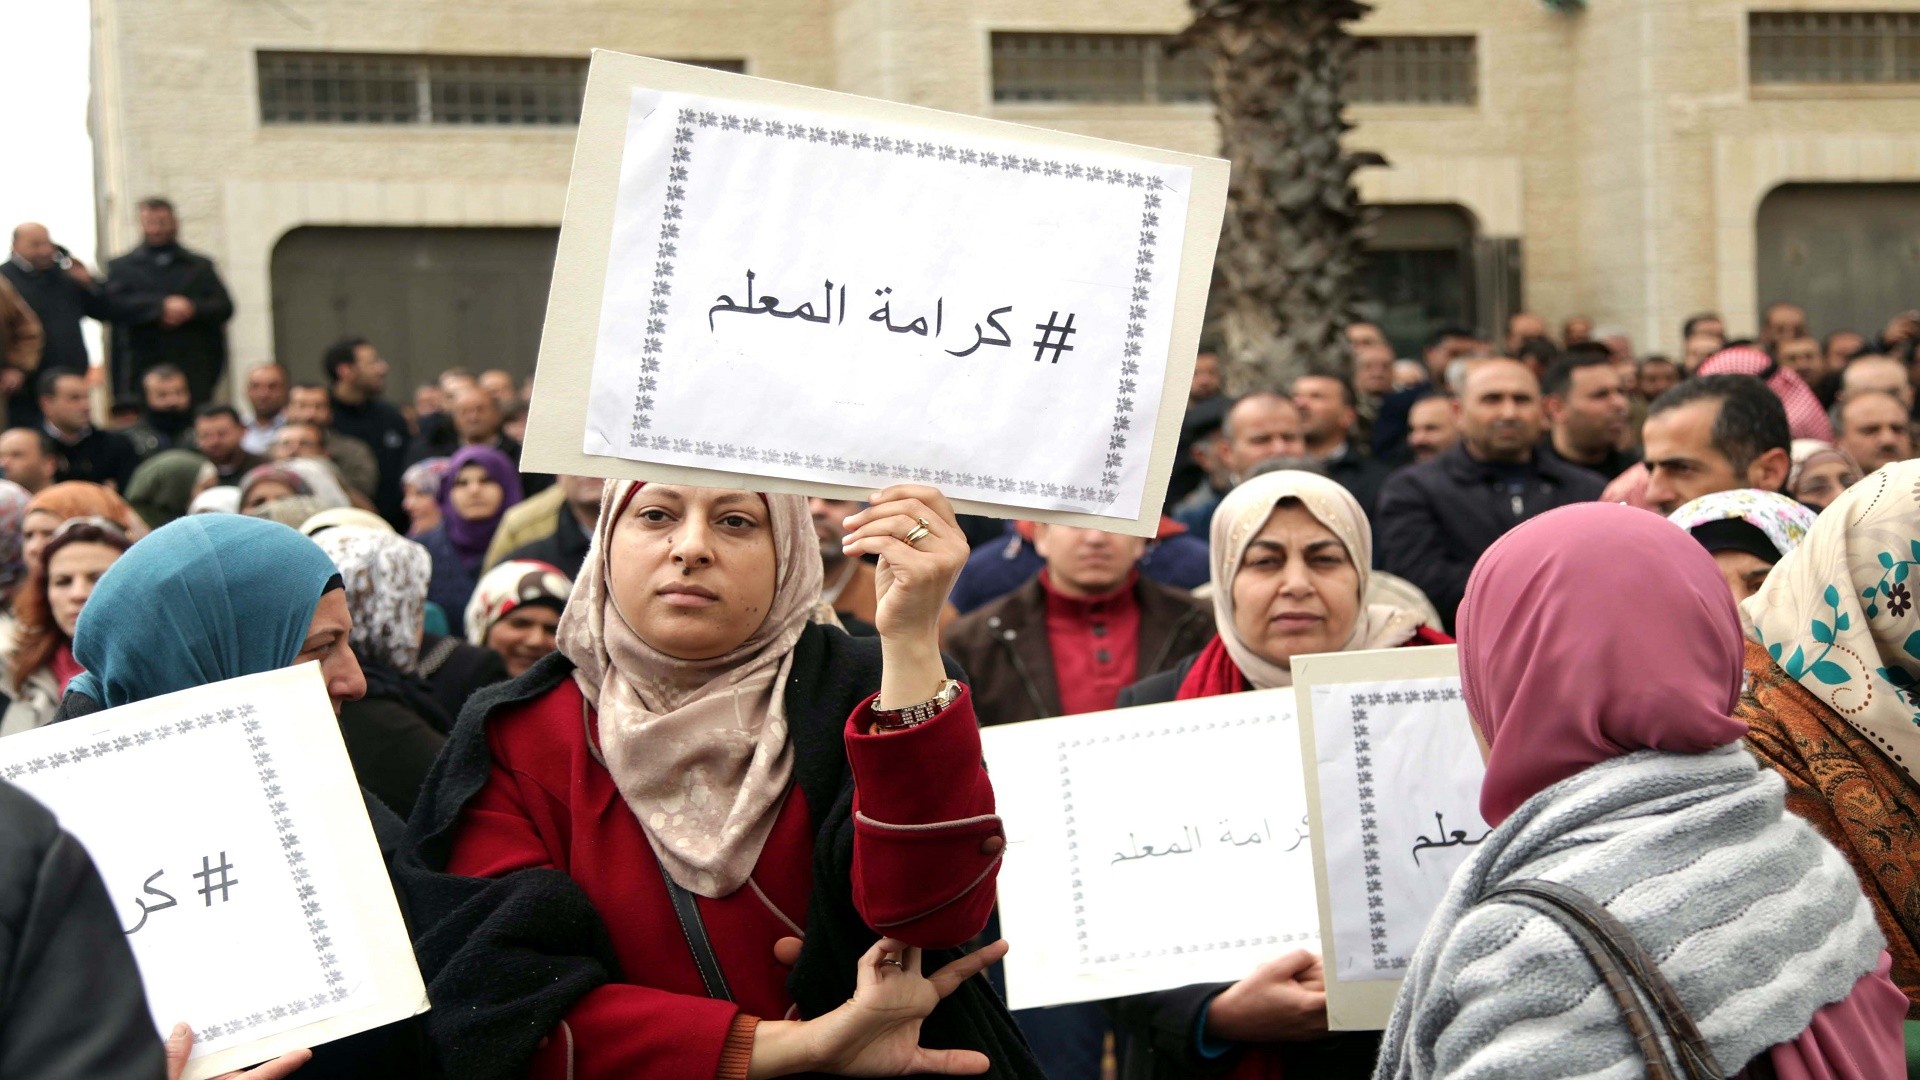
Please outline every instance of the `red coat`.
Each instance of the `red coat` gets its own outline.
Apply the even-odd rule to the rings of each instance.
[[[458,820],[448,872],[488,878],[530,868],[554,868],[567,874],[586,892],[611,936],[624,980],[594,989],[578,1001],[532,1062],[533,1077],[701,1078],[744,1074],[750,1027],[736,1018],[785,1018],[793,1004],[786,983],[791,969],[774,959],[773,944],[806,926],[815,828],[802,790],[792,786],[748,887],[722,899],[698,898],[699,909],[735,1003],[707,998],[645,834],[608,773],[589,752],[581,691],[569,678],[533,702],[490,719],[491,777]],[[855,781],[854,901],[863,919],[876,931],[924,948],[954,948],[982,930],[991,909],[1003,835],[984,767],[970,694],[965,694],[935,719],[903,733],[864,735],[867,701],[850,717],[844,738]]]

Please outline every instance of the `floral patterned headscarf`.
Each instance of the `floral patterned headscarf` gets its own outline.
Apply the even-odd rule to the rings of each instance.
[[[1777,493],[1748,488],[1717,492],[1691,500],[1674,511],[1669,520],[1690,532],[1708,524],[1726,521],[1744,521],[1763,534],[1774,550],[1775,563],[1800,544],[1814,523],[1815,515],[1811,510],[1794,500]]]
[[[358,659],[408,673],[416,671],[432,560],[426,548],[387,529],[379,530],[357,525],[342,525],[323,530],[312,538],[339,569],[352,619],[350,643]]]
[[[1742,615],[1752,623],[1751,637],[1766,648],[1777,664],[1827,707],[1866,736],[1915,782],[1920,782],[1920,610],[1915,609],[1913,591],[1920,586],[1920,459],[1892,463],[1848,489],[1820,514],[1802,544],[1778,563],[1760,590],[1742,605]]]
[[[467,640],[474,646],[485,647],[488,634],[496,623],[521,606],[545,604],[558,614],[564,611],[572,586],[571,580],[551,564],[534,560],[509,560],[496,566],[481,578],[463,616]]]

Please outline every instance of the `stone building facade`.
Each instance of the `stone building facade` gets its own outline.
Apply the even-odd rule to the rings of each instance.
[[[561,217],[574,134],[567,108],[591,48],[721,65],[765,77],[1205,154],[1216,149],[1216,133],[1192,59],[1167,46],[1187,20],[1177,0],[419,0],[94,0],[93,111],[102,247],[116,253],[137,241],[133,201],[163,193],[179,206],[186,242],[218,259],[238,307],[230,338],[239,367],[278,356],[301,378],[317,378],[319,348],[342,332],[374,335],[408,380],[454,362],[530,370],[554,229]],[[1749,331],[1775,292],[1807,303],[1815,329],[1878,329],[1886,314],[1920,302],[1920,0],[1594,0],[1570,12],[1537,0],[1381,0],[1356,31],[1379,38],[1354,86],[1351,143],[1388,161],[1359,175],[1363,198],[1382,208],[1376,274],[1385,316],[1403,345],[1441,321],[1492,324],[1518,304],[1556,321],[1578,313],[1630,334],[1642,351],[1676,350],[1681,319],[1698,310],[1722,311],[1734,332]]]

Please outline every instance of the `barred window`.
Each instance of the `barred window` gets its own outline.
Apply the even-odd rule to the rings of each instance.
[[[420,121],[423,108],[419,93],[420,59],[392,55],[261,53],[257,56],[263,122],[413,123]]]
[[[1203,62],[1191,52],[1174,50],[1172,38],[1163,35],[994,32],[991,39],[993,98],[998,103],[1063,103],[1142,104],[1206,103],[1210,98],[1209,79]]]
[[[994,32],[991,41],[993,99],[997,103],[1160,104],[1210,102],[1210,78],[1202,59],[1191,51],[1176,48],[1172,37],[1163,35]],[[1356,58],[1348,91],[1350,101],[1362,104],[1473,105],[1477,99],[1476,39],[1471,36],[1370,36]]]
[[[1920,83],[1920,12],[1826,11],[1757,11],[1749,13],[1749,57],[1752,82],[1778,84],[1865,84]]]
[[[588,66],[585,58],[273,52],[257,53],[261,117],[265,123],[430,124],[481,126],[574,126],[579,122]],[[744,60],[680,60],[679,62],[742,73]]]
[[[1398,36],[1370,35],[1358,37],[1363,46],[1357,51],[1348,86],[1348,102],[1355,104],[1470,106],[1477,104],[1477,57],[1475,36]]]

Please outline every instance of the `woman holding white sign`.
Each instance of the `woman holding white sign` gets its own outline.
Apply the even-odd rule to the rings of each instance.
[[[796,496],[613,481],[606,485],[593,544],[558,629],[559,652],[469,705],[408,826],[415,867],[401,876],[415,915],[416,946],[435,1006],[428,1020],[443,1067],[459,1077],[770,1077],[808,1073],[871,1076],[935,1073],[1038,1077],[1010,1016],[977,974],[1006,951],[1000,944],[963,956],[952,953],[986,924],[1003,841],[967,689],[946,676],[937,646],[938,615],[968,550],[948,502],[931,488],[891,487],[848,520],[847,555],[877,555],[877,640],[847,637],[819,602],[822,568],[806,501]]]
[[[1711,557],[1691,537],[1644,511],[1611,503],[1558,509],[1518,526],[1485,551],[1469,580],[1458,618],[1462,690],[1488,759],[1479,808],[1494,829],[1456,873],[1402,982],[1376,1076],[1397,1078],[1564,1075],[1778,1076],[1787,1080],[1874,1080],[1905,1075],[1901,1031],[1908,1000],[1888,978],[1889,960],[1871,907],[1844,857],[1785,805],[1785,784],[1742,748],[1747,726],[1732,715],[1742,690],[1744,643],[1729,589]],[[1634,559],[1594,558],[1594,552],[1633,552]]]
[[[1329,478],[1299,471],[1279,471],[1255,476],[1229,491],[1212,518],[1210,547],[1216,636],[1201,652],[1172,670],[1123,690],[1118,703],[1123,707],[1290,686],[1290,658],[1298,655],[1445,643],[1450,639],[1422,625],[1421,612],[1366,602],[1372,555],[1371,525],[1348,490]],[[1326,1038],[1325,997],[1320,957],[1298,949],[1233,984],[1199,985],[1127,998],[1114,1004],[1128,1035],[1122,1074],[1129,1080],[1187,1076],[1234,1067],[1249,1076],[1277,1076],[1283,1069],[1314,1076],[1365,1076],[1370,1070],[1374,1040],[1368,1035]]]
[[[85,670],[73,679],[55,721],[63,721],[217,682],[311,662],[317,662],[335,713],[364,695],[367,685],[350,644],[353,624],[339,569],[314,542],[285,526],[238,515],[210,514],[181,518],[138,541],[104,575],[80,614],[73,637],[73,656]],[[417,1076],[427,1073],[417,1021],[408,1020],[319,1046],[313,1054],[299,1050],[234,1077],[274,1079],[294,1073],[315,1080]],[[369,795],[365,805],[384,859],[390,862],[404,827],[378,799]],[[167,1052],[175,1077],[191,1052],[193,1033],[182,1023],[168,1037]]]

